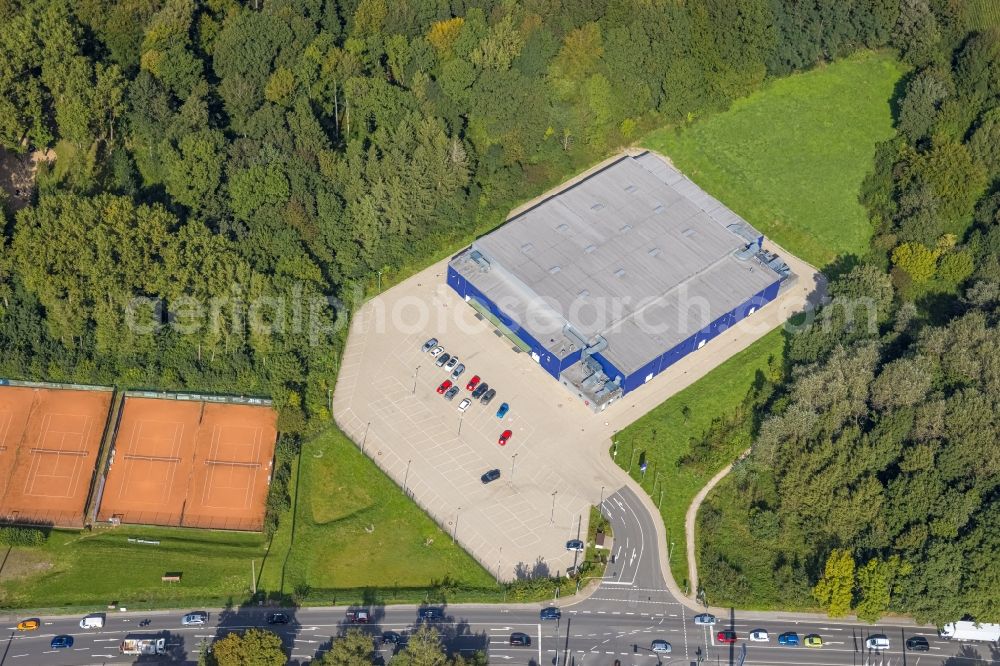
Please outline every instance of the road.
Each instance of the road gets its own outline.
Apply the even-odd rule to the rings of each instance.
[[[775,666],[967,666],[973,664],[1000,663],[1000,650],[981,644],[940,641],[933,628],[901,624],[871,626],[806,617],[790,613],[720,613],[716,627],[696,626],[691,609],[674,599],[666,589],[658,566],[659,556],[652,519],[630,488],[623,488],[605,499],[602,507],[614,530],[613,558],[599,587],[588,599],[560,606],[563,614],[559,621],[540,621],[538,605],[456,605],[445,607],[445,620],[435,624],[450,652],[486,650],[492,663],[537,666],[613,666],[616,659],[624,666],[653,666],[657,664],[738,666],[745,645],[744,665]],[[210,609],[208,626],[181,627],[183,611],[150,613],[110,612],[103,630],[87,631],[78,628],[79,616],[46,618],[38,631],[21,633],[10,623],[0,666],[74,666],[135,663],[133,658],[118,655],[118,644],[126,635],[165,636],[169,654],[161,661],[173,663],[196,663],[202,641],[250,627],[266,626],[266,614],[277,609]],[[304,664],[329,647],[330,639],[348,628],[344,607],[285,609],[292,621],[287,625],[272,627],[284,640],[291,664]],[[372,607],[372,624],[359,626],[375,635],[391,630],[406,635],[416,628],[417,608],[413,606]],[[826,644],[820,649],[777,646],[777,634],[788,631],[822,636]],[[865,638],[881,632],[890,638],[891,649],[877,654],[864,648]],[[926,635],[931,649],[926,654],[904,651],[904,639],[914,635]],[[70,634],[76,639],[71,649],[54,650],[49,646],[53,635]],[[714,634],[725,627],[735,630],[739,640],[733,645],[720,645]],[[658,657],[648,649],[655,638],[669,641],[673,652]],[[760,628],[770,631],[771,639],[767,644],[747,642],[748,632]],[[509,646],[509,636],[520,631],[532,637],[530,646]],[[387,645],[379,652],[384,661],[391,660],[392,649]],[[139,621],[149,618],[149,626],[139,627]]]

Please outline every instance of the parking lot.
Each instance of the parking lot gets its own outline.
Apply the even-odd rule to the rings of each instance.
[[[589,507],[623,484],[624,473],[607,457],[610,436],[801,310],[819,279],[812,268],[785,253],[781,254],[801,278],[778,299],[689,356],[601,414],[594,414],[525,354],[513,352],[513,345],[444,284],[445,261],[439,262],[366,303],[354,317],[333,400],[336,422],[359,446],[492,573],[502,578],[564,571],[574,562],[574,554],[565,550],[566,541],[586,532]],[[434,336],[449,354],[457,354],[467,369],[456,383],[462,388],[452,402],[446,401],[435,390],[450,375],[420,346]],[[464,385],[472,375],[478,375],[498,393],[488,407],[475,400],[463,415],[457,409],[462,398],[470,396]],[[484,485],[480,476],[489,469],[500,469],[500,479]],[[504,429],[513,431],[509,442],[503,448],[496,442]],[[494,415],[503,401],[511,406],[503,421]]]

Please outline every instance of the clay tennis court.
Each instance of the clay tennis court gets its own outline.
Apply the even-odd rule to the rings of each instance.
[[[0,519],[9,522],[53,525],[67,527],[81,526],[112,398],[111,390],[80,390],[1,386],[0,391]]]
[[[126,397],[97,519],[104,521],[116,519],[123,523],[183,526],[221,529],[262,530],[276,437],[276,413],[269,407],[152,398]]]

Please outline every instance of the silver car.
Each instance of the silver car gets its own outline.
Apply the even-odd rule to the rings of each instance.
[[[458,386],[453,386],[445,392],[443,397],[450,402],[457,395],[460,390]]]
[[[700,625],[713,626],[716,622],[716,618],[713,614],[703,613],[693,617],[695,625]]]
[[[460,363],[456,366],[455,366],[451,374],[451,379],[455,380],[465,371],[466,367],[464,364]]]
[[[206,624],[208,620],[208,613],[204,611],[197,611],[186,614],[182,619],[182,626],[202,626]]]

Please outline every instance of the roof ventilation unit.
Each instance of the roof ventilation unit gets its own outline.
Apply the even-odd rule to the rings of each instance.
[[[620,268],[615,271],[614,275],[620,278],[624,277],[626,272],[623,268]]]

